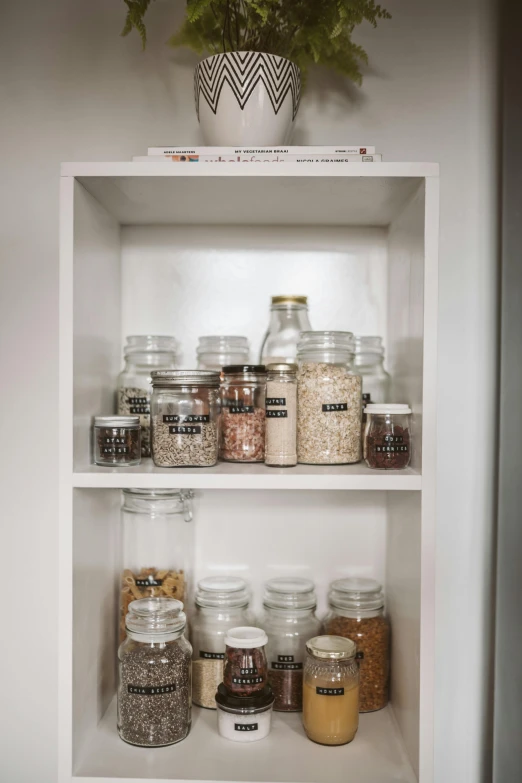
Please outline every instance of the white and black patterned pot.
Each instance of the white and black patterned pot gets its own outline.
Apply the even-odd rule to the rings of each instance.
[[[299,105],[301,93],[301,75],[299,67],[285,58],[270,54],[255,52],[232,52],[211,56],[200,62],[195,70],[194,83],[196,110],[206,145],[214,146],[273,146],[287,144],[292,132]]]

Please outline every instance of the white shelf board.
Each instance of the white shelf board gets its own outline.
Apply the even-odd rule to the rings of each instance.
[[[302,728],[301,715],[274,713],[272,731],[266,740],[249,744],[235,743],[220,737],[217,732],[215,711],[193,708],[193,726],[189,737],[178,745],[157,749],[136,748],[125,743],[118,736],[116,726],[116,705],[114,701],[101,721],[77,766],[73,780],[85,783],[108,783],[116,779],[120,783],[158,783],[163,780],[190,783],[206,781],[296,783],[416,783],[416,778],[406,756],[390,708],[372,714],[361,715],[359,731],[351,744],[334,748],[317,745],[307,739]]]

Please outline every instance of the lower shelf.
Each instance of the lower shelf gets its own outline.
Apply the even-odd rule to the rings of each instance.
[[[117,779],[118,783],[173,781],[184,783],[211,781],[269,783],[416,783],[416,777],[408,760],[390,709],[361,716],[358,734],[351,744],[338,747],[323,747],[310,742],[303,733],[300,714],[274,713],[272,731],[267,739],[249,744],[233,743],[217,735],[217,719],[214,711],[193,708],[193,727],[188,738],[179,744],[167,748],[147,749],[132,747],[121,741],[116,731],[116,703],[114,699],[78,765],[73,780],[85,783],[106,783]]]

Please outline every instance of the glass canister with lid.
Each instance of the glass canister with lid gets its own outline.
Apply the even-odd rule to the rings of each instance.
[[[351,332],[322,331],[318,332],[302,332],[298,347],[298,375],[297,457],[300,463],[333,465],[358,462],[361,458],[362,379],[352,371],[354,347],[353,336]]]
[[[355,335],[354,340],[355,353],[354,358],[354,371],[361,376],[362,380],[363,403],[388,403],[390,394],[390,377],[384,368],[384,348],[382,344],[382,338],[378,336],[369,336]]]
[[[303,668],[306,655],[306,641],[320,632],[320,622],[315,614],[316,598],[313,581],[307,579],[287,577],[270,579],[265,586],[264,602],[265,614],[263,623],[268,639],[267,646],[268,676],[275,698],[274,707],[275,711],[293,712],[302,710]]]
[[[220,372],[225,365],[248,364],[249,360],[249,343],[247,338],[242,336],[213,335],[200,337],[197,349],[197,355],[198,369],[211,370]]]
[[[265,408],[266,386],[266,368],[262,365],[232,365],[223,367],[223,380],[221,386],[221,401],[222,409],[220,458],[226,461],[239,462],[263,462],[265,458]]]
[[[310,330],[311,326],[308,315],[308,298],[304,296],[295,296],[273,296],[271,302],[271,310],[269,326],[262,345],[260,356],[260,363],[264,364],[273,363],[291,363],[295,361],[298,340],[300,332]]]
[[[409,466],[411,455],[411,439],[410,424],[411,408],[406,404],[370,404],[365,406],[366,420],[363,437],[363,451],[365,460],[368,467],[376,469],[403,469]]]

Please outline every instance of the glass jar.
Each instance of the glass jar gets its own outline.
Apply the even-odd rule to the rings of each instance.
[[[318,332],[302,332],[298,348],[298,372],[297,376],[298,390],[297,447],[298,462],[312,464],[344,464],[358,462],[361,458],[362,385],[360,376],[354,374],[351,369],[353,358],[353,335],[349,332],[322,331]]]
[[[267,662],[265,648],[267,641],[267,635],[263,630],[253,627],[236,627],[227,632],[225,638],[225,658],[223,683],[230,695],[239,697],[252,696],[261,692],[267,684]]]
[[[264,602],[265,614],[263,625],[268,637],[267,648],[268,676],[275,698],[274,707],[275,711],[293,712],[302,710],[303,669],[306,651],[305,646],[307,640],[317,635],[320,630],[320,622],[315,615],[316,599],[313,582],[307,579],[295,578],[276,578],[268,581],[265,586]]]
[[[141,459],[141,445],[140,416],[114,416],[98,416],[94,418],[93,459],[94,463],[101,466],[115,467],[140,465]]]
[[[121,520],[122,568],[120,606],[120,642],[125,638],[125,621],[129,605],[134,600],[149,597],[166,597],[186,601],[188,589],[187,568],[192,563],[193,547],[193,526],[186,524],[192,520],[192,490],[150,489],[123,489],[122,494]]]
[[[142,457],[150,457],[150,399],[152,390],[151,381],[151,374],[152,370],[171,369],[176,368],[176,359],[177,343],[174,337],[168,336],[144,335],[128,336],[124,351],[125,366],[118,379],[117,404],[117,413],[124,415],[135,414],[139,415],[142,429],[141,438],[141,451]]]
[[[351,639],[356,643],[360,669],[360,712],[369,712],[383,709],[388,702],[389,673],[390,665],[390,629],[388,621],[384,614],[384,598],[381,585],[373,579],[359,578],[345,578],[333,582],[330,587],[329,598],[330,611],[325,620],[324,626],[325,632]]]
[[[217,691],[215,699],[218,712],[218,729],[220,736],[232,741],[245,742],[251,742],[263,739],[270,733],[272,712],[274,697],[268,684],[261,692],[251,697],[236,697],[229,694],[222,682]]]
[[[204,336],[199,338],[199,344],[197,348],[197,362],[198,369],[211,370],[221,372],[222,368],[227,365],[240,364],[248,364],[249,360],[249,343],[247,338],[242,336]]]
[[[265,464],[276,466],[295,466],[297,462],[296,433],[297,423],[297,381],[296,377],[297,365],[293,364],[269,364],[267,368],[266,414],[266,431]]]
[[[264,364],[273,363],[291,363],[295,361],[297,348],[300,332],[312,330],[308,315],[308,298],[304,296],[273,296],[271,302],[271,312],[269,326],[262,345],[260,355],[260,363]]]
[[[191,646],[184,636],[186,621],[182,603],[174,599],[153,597],[137,600],[130,605],[127,617],[127,637],[118,650],[119,665],[118,706],[118,731],[121,738],[130,744],[147,747],[155,747],[173,744],[182,740],[188,735],[191,724]]]
[[[365,409],[367,419],[364,429],[364,441],[363,446],[364,458],[368,467],[376,469],[403,469],[409,466],[411,455],[411,447],[410,420],[411,410],[407,404],[368,404]]]
[[[220,408],[219,395],[219,373],[211,371],[188,370],[154,371],[152,377],[153,391],[151,401],[152,453],[154,464],[159,467],[208,467],[216,464],[218,456],[218,429]]]
[[[391,378],[384,368],[384,348],[382,344],[382,338],[378,336],[363,336],[355,335],[355,344],[354,369],[362,378],[363,403],[385,403],[389,402]]]
[[[219,685],[223,680],[223,664],[225,656],[225,635],[232,627],[252,625],[255,619],[249,609],[250,595],[245,581],[240,576],[209,576],[199,581],[195,601],[196,610],[191,622],[193,650],[193,702],[199,706],[216,710],[216,692]]]
[[[265,417],[266,371],[263,365],[231,365],[223,367],[223,379],[221,387],[221,403],[222,407],[220,456],[223,460],[235,462],[263,462],[265,457]]]
[[[328,635],[319,636],[309,640],[306,645],[307,655],[304,673],[303,704],[303,725],[308,738],[318,743],[326,745],[341,745],[353,741],[358,728],[359,716],[359,670],[356,659],[356,644],[351,640]]]

